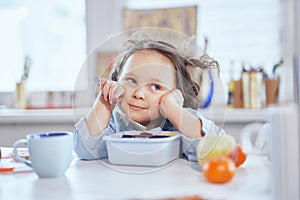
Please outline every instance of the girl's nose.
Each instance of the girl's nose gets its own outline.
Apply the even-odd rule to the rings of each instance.
[[[145,93],[146,93],[145,89],[146,91],[145,87],[140,87],[138,88],[134,91],[133,92],[132,96],[134,97],[132,98],[144,100],[145,98]]]

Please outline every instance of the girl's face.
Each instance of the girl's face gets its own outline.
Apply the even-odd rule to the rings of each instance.
[[[125,93],[120,104],[121,110],[132,120],[146,126],[158,126],[162,119],[159,109],[160,100],[162,96],[171,90],[176,88],[176,73],[174,65],[168,58],[157,52],[149,50],[143,50],[135,53],[130,56],[124,66],[118,81],[125,87]]]

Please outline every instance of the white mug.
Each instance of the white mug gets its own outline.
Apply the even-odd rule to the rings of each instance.
[[[33,168],[39,177],[59,177],[64,175],[66,171],[69,167],[72,157],[73,144],[72,133],[70,132],[63,131],[59,132],[39,133],[26,135],[26,139],[22,139],[15,142],[13,150],[16,160],[20,161]],[[28,147],[30,160],[27,160],[19,156],[17,149],[22,146]]]
[[[269,146],[270,140],[270,134],[271,128],[269,123],[248,123],[241,131],[241,143],[245,151],[250,154],[258,154],[270,156],[270,144]]]

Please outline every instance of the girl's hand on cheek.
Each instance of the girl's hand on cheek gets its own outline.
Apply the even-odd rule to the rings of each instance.
[[[169,110],[170,106],[175,104],[180,106],[181,108],[183,105],[184,99],[182,93],[179,89],[174,89],[165,94],[161,97],[159,108],[161,113],[164,117],[167,117],[167,113],[171,110]]]
[[[120,102],[125,92],[125,90],[123,86],[119,83],[115,81],[105,80],[107,79],[101,79],[100,82],[100,92],[101,90],[100,100],[101,100],[112,105],[113,105]]]

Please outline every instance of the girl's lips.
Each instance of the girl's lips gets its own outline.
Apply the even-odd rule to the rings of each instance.
[[[145,108],[137,105],[129,104],[128,104],[131,109],[138,110],[144,109]]]

